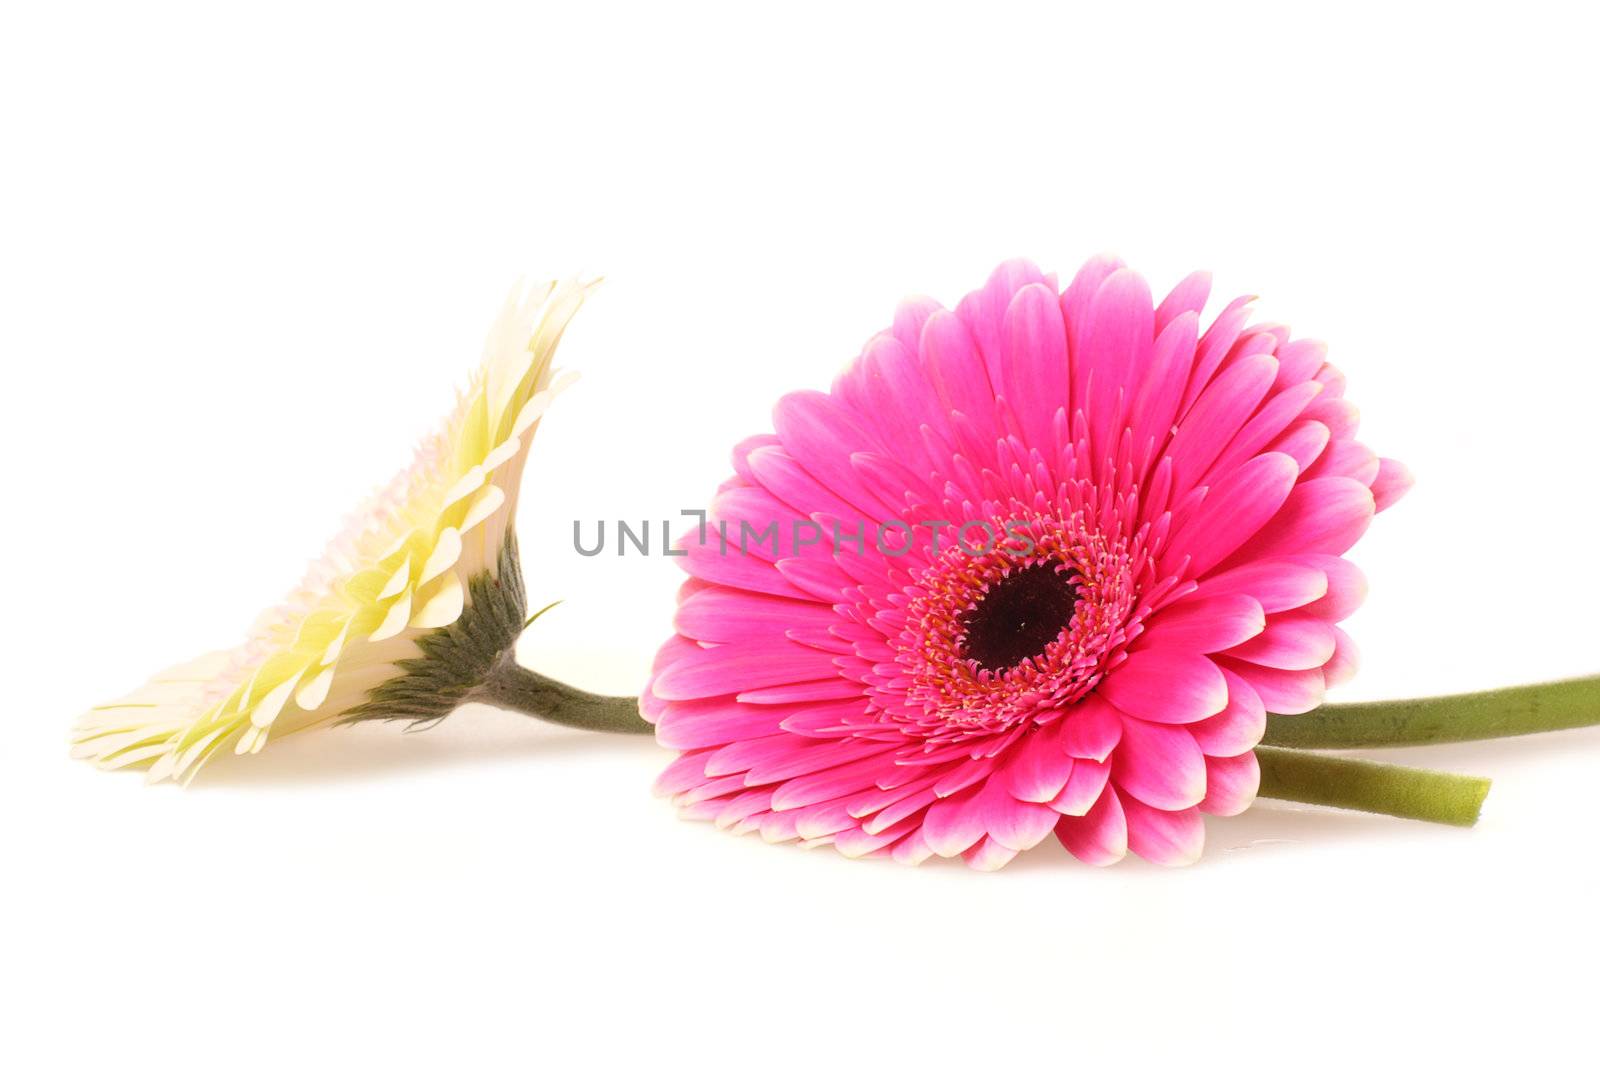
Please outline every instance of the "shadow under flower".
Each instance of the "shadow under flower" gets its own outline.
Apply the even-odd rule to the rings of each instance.
[[[250,757],[217,761],[188,787],[197,790],[317,785],[441,771],[467,764],[482,764],[568,757],[625,746],[656,748],[653,736],[590,733],[547,724],[498,708],[468,703],[434,726],[409,731],[389,723],[361,723],[286,737]]]

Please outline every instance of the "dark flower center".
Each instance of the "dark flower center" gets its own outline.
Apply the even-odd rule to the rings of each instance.
[[[964,633],[961,644],[964,654],[984,668],[996,672],[1012,667],[1043,652],[1073,619],[1079,597],[1071,581],[1071,572],[1052,563],[1041,563],[1008,573],[986,591],[982,599],[960,618]]]

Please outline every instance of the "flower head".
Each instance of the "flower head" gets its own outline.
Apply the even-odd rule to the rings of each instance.
[[[1093,259],[1062,291],[1029,262],[1006,263],[951,312],[930,301],[908,302],[827,393],[791,393],[775,407],[775,431],[742,441],[704,527],[684,540],[686,580],[672,638],[660,651],[643,705],[663,744],[682,751],[658,783],[688,814],[773,841],[830,842],[845,855],[886,854],[913,864],[935,854],[994,869],[1053,833],[1078,858],[1104,865],[1131,851],[1160,864],[1192,862],[1203,845],[1202,813],[1233,815],[1252,803],[1260,777],[1253,751],[1269,713],[1305,713],[1354,668],[1354,649],[1338,625],[1364,596],[1363,576],[1341,556],[1410,482],[1405,469],[1354,440],[1358,417],[1321,345],[1272,325],[1248,325],[1249,298],[1233,301],[1201,330],[1209,277],[1191,275],[1157,306],[1141,277],[1112,259]]]
[[[553,284],[524,294],[513,293],[488,339],[481,366],[444,425],[419,446],[412,464],[360,507],[283,604],[260,617],[243,645],[169,669],[122,699],[97,706],[83,716],[73,732],[73,753],[107,767],[147,766],[151,780],[188,780],[217,753],[257,753],[270,739],[340,720],[387,719],[422,722],[440,717],[460,702],[522,631],[525,607],[512,525],[522,471],[538,422],[564,382],[554,380],[552,358],[563,331],[589,290],[587,284]]]

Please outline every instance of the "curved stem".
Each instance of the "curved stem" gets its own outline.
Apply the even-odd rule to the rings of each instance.
[[[1462,694],[1374,702],[1327,705],[1301,716],[1271,716],[1262,744],[1292,748],[1357,748],[1418,745],[1496,738],[1559,730],[1600,724],[1600,674],[1585,677]]]
[[[640,716],[638,698],[593,694],[545,677],[521,666],[509,652],[503,655],[488,676],[471,695],[470,699],[506,708],[546,721],[576,728],[611,733],[650,733],[655,728]]]
[[[1392,765],[1378,762],[1259,746],[1255,751],[1261,774],[1258,796],[1356,810],[1458,826],[1474,825],[1490,786],[1490,779]]]

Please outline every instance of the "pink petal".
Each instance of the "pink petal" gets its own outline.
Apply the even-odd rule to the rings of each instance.
[[[839,601],[842,591],[859,584],[833,559],[813,556],[805,558],[781,558],[773,565],[782,578],[802,594],[809,594],[820,601],[831,603]]]
[[[1211,275],[1204,271],[1197,271],[1184,278],[1163,300],[1155,312],[1154,323],[1157,333],[1164,331],[1171,322],[1186,312],[1192,312],[1197,316],[1203,309],[1211,289]]]
[[[941,311],[933,314],[923,327],[921,353],[941,401],[949,411],[962,413],[969,421],[978,440],[993,442],[999,435],[995,417],[995,390],[976,343],[961,319],[952,313]]]
[[[657,652],[652,663],[652,684],[655,675],[679,660],[699,652],[700,645],[675,634],[665,642]],[[641,715],[647,722],[657,723],[668,707],[667,702],[656,696],[647,689],[641,696],[640,702]]]
[[[1206,786],[1204,755],[1188,730],[1182,727],[1147,722],[1131,717],[1124,720],[1124,732],[1112,764],[1112,777],[1120,791],[1164,810],[1179,810],[1192,807],[1204,799]]]
[[[1044,285],[1034,284],[1021,288],[1011,300],[1003,321],[1001,353],[1002,391],[1022,419],[1025,442],[1044,451],[1053,441],[1052,425],[1055,412],[1071,403],[1065,328],[1055,293]]]
[[[700,784],[706,779],[705,767],[711,753],[703,751],[683,754],[678,757],[663,770],[654,783],[653,790],[657,796],[672,796],[686,791]]]
[[[881,765],[876,760],[866,759],[791,777],[786,777],[774,792],[770,805],[772,810],[785,810],[808,806],[838,799],[874,786],[874,780]]]
[[[763,487],[742,486],[722,491],[712,502],[708,521],[727,531],[726,536],[730,548],[771,561],[801,555],[794,543],[796,533],[811,537],[813,532],[797,526],[806,518],[779,501]],[[810,554],[826,553],[828,547],[815,540],[807,546]]]
[[[1299,339],[1279,346],[1276,353],[1280,362],[1280,371],[1276,388],[1286,391],[1310,382],[1326,361],[1327,346],[1322,342],[1306,339]]]
[[[1117,862],[1125,855],[1128,845],[1128,827],[1123,808],[1114,789],[1106,789],[1086,815],[1079,817],[1063,817],[1056,825],[1055,832],[1062,845],[1080,861],[1097,866],[1104,866]]]
[[[1227,704],[1227,685],[1219,669],[1205,655],[1162,647],[1133,653],[1100,684],[1097,692],[1128,715],[1154,723],[1186,723],[1199,721],[1222,710]],[[1124,722],[1124,740],[1125,744],[1128,725]]]
[[[833,842],[835,849],[848,858],[861,858],[882,850],[892,845],[910,831],[910,827],[899,828],[882,835],[870,834],[858,827],[851,827],[836,833]]]
[[[913,866],[918,865],[935,854],[928,845],[920,828],[900,840],[892,849],[890,854],[896,862]]]
[[[1188,727],[1202,751],[1209,756],[1233,756],[1251,750],[1263,737],[1266,725],[1266,709],[1260,697],[1250,685],[1232,671],[1224,670],[1229,692],[1229,702],[1224,711],[1201,722]]]
[[[1193,406],[1204,387],[1208,385],[1241,332],[1251,313],[1250,305],[1253,297],[1242,297],[1236,299],[1223,309],[1201,337],[1197,350],[1195,363],[1180,410],[1180,416]]]
[[[874,814],[863,823],[863,828],[872,833],[882,833],[911,817],[919,814],[940,798],[930,789],[919,789],[886,806],[880,811]]]
[[[692,531],[679,541],[679,550],[688,552],[678,560],[679,566],[695,577],[714,584],[795,599],[817,599],[814,595],[798,588],[783,577],[771,562],[739,552],[736,530],[731,539],[725,542],[714,525],[708,528],[706,545],[698,545],[698,533]]]
[[[1321,422],[1329,428],[1333,441],[1348,439],[1354,435],[1359,425],[1359,412],[1354,405],[1340,396],[1325,389],[1320,398],[1307,408],[1306,417]]]
[[[762,840],[768,843],[777,843],[794,840],[800,836],[796,826],[800,811],[771,812],[762,816],[756,816],[760,822],[760,833]]]
[[[915,783],[896,791],[896,800],[867,817],[861,827],[871,833],[881,833],[913,816],[920,816],[934,801],[939,800],[938,793],[920,786]]]
[[[1020,801],[1010,795],[998,779],[993,779],[984,787],[982,807],[985,830],[988,836],[1001,846],[1016,851],[1023,851],[1031,848],[1048,835],[1061,816],[1046,805]]]
[[[961,299],[955,313],[964,321],[983,354],[991,381],[1000,382],[999,366],[1004,315],[1016,293],[1026,285],[1050,283],[1038,267],[1025,259],[1013,259],[998,266],[991,274],[983,289]]]
[[[909,351],[917,351],[921,334],[927,320],[934,314],[944,310],[941,304],[931,298],[920,296],[906,299],[897,306],[890,334]]]
[[[1120,427],[1116,419],[1121,395],[1131,379],[1149,365],[1154,337],[1152,297],[1146,284],[1138,274],[1125,268],[1113,272],[1100,286],[1090,304],[1080,346],[1073,351],[1073,393],[1077,408],[1088,414],[1096,457],[1107,457]]]
[[[1016,752],[1007,768],[1007,782],[1011,795],[1019,800],[1046,803],[1053,799],[1066,783],[1072,770],[1074,761],[1066,751],[1061,738],[1061,719],[1037,730],[1016,745]]]
[[[1198,319],[1193,313],[1185,313],[1162,329],[1153,347],[1149,371],[1134,389],[1135,400],[1132,406],[1135,448],[1143,447],[1148,440],[1164,446],[1173,429],[1197,343]]]
[[[1267,447],[1286,430],[1323,388],[1319,382],[1304,382],[1286,391],[1280,393],[1261,407],[1231,441],[1213,466],[1207,480],[1211,480],[1232,469],[1261,452],[1271,450]]]
[[[726,701],[712,701],[708,707],[676,703],[670,704],[657,722],[656,737],[662,746],[681,750],[688,750],[776,734],[786,714],[785,710],[768,712]]]
[[[1310,553],[1340,555],[1351,547],[1366,530],[1374,514],[1373,496],[1367,487],[1354,479],[1339,477],[1312,479],[1296,485],[1281,508],[1239,552],[1233,563],[1276,556],[1292,556]]]
[[[1064,750],[1073,757],[1098,761],[1104,761],[1120,740],[1122,728],[1121,717],[1105,700],[1091,693],[1061,720],[1061,740]]]
[[[747,460],[753,479],[776,498],[800,514],[808,516],[824,513],[857,522],[865,519],[854,506],[823,486],[780,446],[769,446],[752,451]]]
[[[771,790],[747,790],[729,799],[714,819],[718,828],[726,829],[743,824],[748,824],[753,817],[763,815],[770,810]]]
[[[827,745],[799,736],[780,733],[724,744],[710,753],[705,769],[707,776],[721,776],[745,772],[763,760],[777,757],[797,759],[808,753],[839,752],[839,747],[833,743]]]
[[[860,683],[846,678],[835,678],[742,690],[736,698],[740,703],[762,705],[789,704],[862,698],[864,694]]]
[[[853,371],[845,378],[858,386],[862,396],[852,407],[861,425],[870,428],[885,447],[916,449],[924,425],[932,427],[940,434],[948,433],[946,413],[939,402],[937,392],[917,358],[894,338],[881,335],[869,342]]]
[[[1304,613],[1331,622],[1339,622],[1353,614],[1365,600],[1368,588],[1366,578],[1356,565],[1341,557],[1322,555],[1297,557],[1294,562],[1319,568],[1326,576],[1328,587],[1326,594],[1305,606]]]
[[[1019,850],[1007,848],[991,837],[985,837],[982,841],[965,851],[962,856],[968,867],[975,870],[990,872],[999,870],[1018,854]]]
[[[1072,773],[1059,794],[1048,803],[1051,808],[1064,815],[1081,816],[1087,813],[1105,790],[1110,776],[1110,763],[1085,759],[1075,760]]]
[[[1299,469],[1290,458],[1280,453],[1264,453],[1216,482],[1165,552],[1169,558],[1190,557],[1189,574],[1203,576],[1269,523],[1292,495]]]
[[[1175,649],[1201,653],[1222,651],[1243,643],[1262,632],[1266,625],[1266,617],[1260,604],[1252,597],[1240,594],[1210,597],[1190,597],[1158,613],[1133,647],[1142,648]]]
[[[933,785],[934,793],[940,797],[949,797],[964,790],[973,784],[987,780],[994,773],[995,765],[993,760],[982,758],[957,758],[952,769],[936,780]]]
[[[1323,703],[1326,687],[1323,672],[1319,669],[1292,671],[1260,666],[1239,660],[1225,658],[1224,667],[1237,674],[1259,694],[1268,712],[1278,714],[1300,714],[1314,709]]]
[[[1247,809],[1255,799],[1260,781],[1259,767],[1253,750],[1231,757],[1206,757],[1207,777],[1206,797],[1199,807],[1206,814],[1225,816],[1237,815]]]
[[[738,775],[714,779],[707,779],[674,799],[681,806],[697,805],[702,802],[724,798],[743,790],[743,784]],[[720,806],[714,808],[704,808],[701,817],[709,818],[714,817]]]
[[[703,649],[697,654],[674,663],[655,677],[652,690],[656,696],[669,700],[686,700],[736,693],[744,689],[791,682],[817,680],[838,676],[831,656],[784,639],[768,641],[752,641]]]
[[[1331,434],[1327,426],[1314,420],[1303,420],[1292,427],[1271,444],[1270,450],[1290,455],[1302,472],[1313,464],[1330,442]]]
[[[985,831],[985,816],[982,800],[984,785],[973,785],[962,793],[937,801],[928,808],[923,818],[922,835],[935,854],[948,858],[959,855],[980,840]]]
[[[872,448],[872,438],[845,410],[844,405],[826,394],[808,391],[788,394],[778,401],[772,418],[785,452],[796,459],[814,479],[867,514],[876,514],[877,503],[872,494],[866,490],[850,461],[850,454]]]
[[[1224,370],[1205,391],[1179,425],[1168,452],[1174,459],[1176,491],[1181,495],[1197,483],[1249,419],[1265,396],[1277,374],[1278,363],[1272,356],[1263,354],[1248,358]]]
[[[731,453],[731,463],[738,477],[734,480],[736,484],[752,485],[757,483],[757,479],[753,475],[748,464],[750,455],[761,448],[779,445],[779,438],[773,434],[759,434],[743,439],[734,446]]]
[[[1331,687],[1349,680],[1356,674],[1359,664],[1359,655],[1358,648],[1348,634],[1338,627],[1333,626],[1337,649],[1322,669],[1326,686]]]
[[[1252,562],[1213,575],[1200,582],[1194,596],[1199,597],[1217,597],[1230,594],[1244,594],[1257,601],[1266,613],[1276,613],[1307,605],[1328,593],[1328,576],[1321,567],[1308,563],[1274,559]]]
[[[1379,459],[1370,448],[1352,439],[1332,441],[1315,462],[1305,473],[1307,478],[1348,477],[1370,487],[1379,469]]]
[[[1126,818],[1128,847],[1138,855],[1150,862],[1165,866],[1182,866],[1195,862],[1202,854],[1204,843],[1204,827],[1201,814],[1193,807],[1180,811],[1165,811],[1148,806],[1125,794],[1120,797]]]
[[[775,752],[763,751],[744,774],[744,783],[751,787],[770,784],[849,764],[860,774],[863,786],[871,783],[892,762],[895,743],[856,740],[816,742],[809,739],[795,738],[797,744],[789,749]],[[734,746],[720,750],[725,753]],[[714,759],[709,766],[717,765]]]
[[[1075,369],[1081,366],[1084,337],[1089,319],[1090,306],[1105,280],[1126,264],[1114,257],[1101,255],[1090,259],[1080,268],[1061,296],[1060,303],[1067,328],[1070,355]],[[1086,382],[1086,376],[1074,375],[1075,397],[1079,383]],[[1081,406],[1081,400],[1075,400],[1074,409]]]
[[[1264,633],[1230,650],[1229,655],[1263,666],[1295,670],[1319,668],[1334,654],[1335,640],[1332,624],[1299,612],[1271,616]]]
[[[829,801],[791,810],[796,812],[795,827],[801,838],[810,841],[826,838],[831,839],[831,835],[854,827],[857,821],[848,814],[848,804],[840,801]]]
[[[780,639],[788,629],[806,626],[826,627],[839,618],[830,607],[815,602],[790,599],[719,586],[711,586],[683,600],[674,618],[674,627],[680,635],[699,641],[722,643],[740,640],[755,635]]]
[[[1371,485],[1376,511],[1383,511],[1400,499],[1414,485],[1414,477],[1405,465],[1393,459],[1384,458],[1379,461],[1379,469]]]

